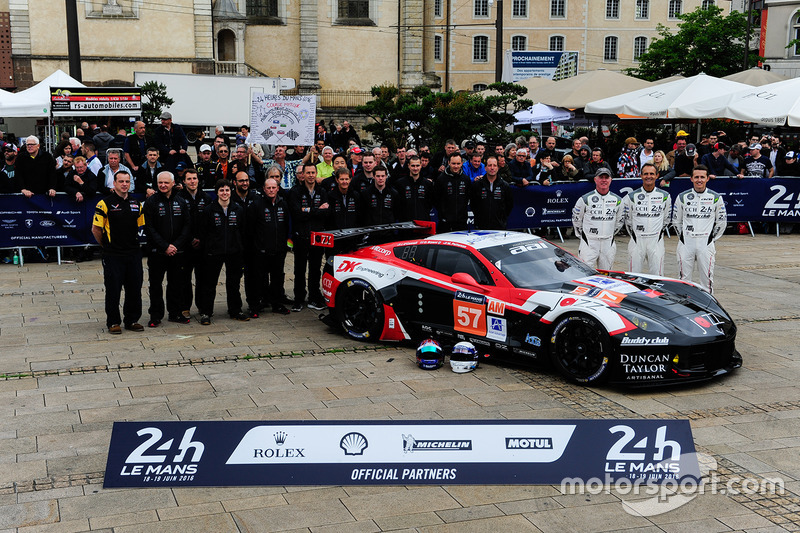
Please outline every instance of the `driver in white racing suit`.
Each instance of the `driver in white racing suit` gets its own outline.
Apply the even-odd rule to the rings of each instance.
[[[593,268],[611,269],[616,252],[615,234],[621,229],[623,223],[621,197],[609,191],[612,178],[610,169],[601,166],[596,172],[594,179],[597,190],[588,193],[579,198],[573,209],[572,220],[576,236],[581,240],[579,248],[579,255],[581,259]]]
[[[723,235],[727,222],[727,215],[723,199],[719,194],[707,188],[708,176],[708,168],[702,165],[696,165],[692,172],[693,189],[685,191],[677,197],[675,204],[674,224],[679,235],[677,254],[681,280],[691,281],[694,266],[696,261],[700,275],[700,285],[711,293],[713,288],[713,272],[715,261],[715,241]]]
[[[652,163],[648,162],[642,166],[641,173],[643,185],[625,196],[622,203],[625,225],[631,237],[628,245],[629,267],[630,272],[644,272],[645,260],[648,265],[648,273],[655,275],[662,276],[665,251],[664,246],[663,233],[670,220],[672,203],[670,195],[665,191],[654,186],[659,172]]]

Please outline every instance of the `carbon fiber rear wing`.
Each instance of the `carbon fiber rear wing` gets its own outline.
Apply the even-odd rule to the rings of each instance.
[[[382,236],[391,235],[391,240],[401,240],[406,233],[435,235],[435,222],[429,221],[408,221],[396,223],[318,232],[311,232],[311,245],[329,248],[336,247],[340,249],[345,246],[354,249],[363,246],[370,236],[378,235]]]

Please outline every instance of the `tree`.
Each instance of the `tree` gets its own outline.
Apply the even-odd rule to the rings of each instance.
[[[173,104],[174,100],[167,95],[166,87],[163,83],[152,81],[147,81],[140,87],[142,100],[142,117],[146,125],[152,125],[160,116],[164,108]]]
[[[374,99],[355,109],[374,120],[363,128],[380,142],[395,146],[405,145],[411,142],[418,146],[426,142],[436,148],[443,146],[446,139],[480,138],[491,143],[504,143],[513,136],[505,129],[514,122],[513,114],[533,104],[530,100],[519,98],[527,92],[527,88],[509,83],[496,83],[488,86],[497,93],[486,97],[465,92],[433,92],[429,87],[419,86],[408,92],[400,92],[396,87],[388,85],[376,86],[370,89]]]
[[[716,6],[711,6],[680,15],[681,21],[678,25],[678,31],[673,34],[669,28],[660,24],[656,27],[660,37],[654,38],[648,49],[639,59],[639,66],[625,71],[630,75],[651,81],[679,74],[688,77],[703,73],[714,76],[720,77],[739,72],[742,68],[741,60],[743,56],[746,34],[747,19],[745,14],[734,11],[726,16],[722,16],[722,9]],[[755,65],[761,59],[755,54],[748,54],[750,65]]]

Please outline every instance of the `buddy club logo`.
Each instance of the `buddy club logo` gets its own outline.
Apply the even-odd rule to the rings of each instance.
[[[253,448],[253,458],[305,458],[305,448],[284,447],[290,435],[283,431],[277,431],[273,435],[275,447]]]

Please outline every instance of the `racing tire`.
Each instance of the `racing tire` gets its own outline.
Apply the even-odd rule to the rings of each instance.
[[[568,315],[560,319],[552,330],[550,353],[553,364],[564,377],[573,382],[584,385],[593,385],[600,384],[606,381],[611,373],[612,347],[611,340],[607,332],[597,320],[587,315]]]
[[[352,279],[343,282],[336,295],[336,304],[335,311],[337,319],[348,336],[356,340],[369,341],[377,341],[382,333],[384,322],[383,297],[367,282],[359,279]]]

